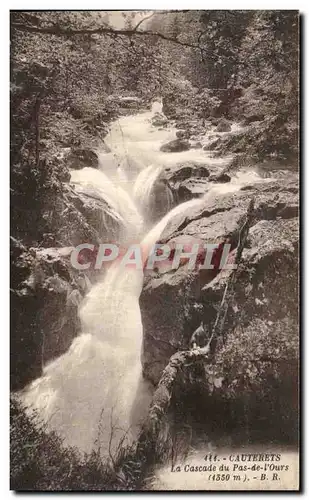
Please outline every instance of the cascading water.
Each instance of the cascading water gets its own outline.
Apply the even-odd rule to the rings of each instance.
[[[134,198],[139,205],[145,207],[148,201],[153,189],[155,183],[163,170],[161,166],[156,166],[150,165],[143,170],[142,170],[137,178],[135,183],[133,192]]]
[[[120,440],[125,434],[128,440],[132,438],[147,409],[151,395],[150,387],[142,378],[140,357],[143,332],[139,304],[139,299],[143,282],[143,271],[127,267],[123,269],[117,260],[106,272],[101,275],[84,300],[80,309],[82,332],[72,343],[67,352],[44,368],[43,376],[32,383],[20,394],[25,405],[36,407],[50,428],[55,430],[64,438],[66,443],[88,452],[96,445],[104,452],[115,451]],[[104,199],[124,223],[122,242],[128,244],[141,240],[142,247],[148,249],[157,241],[169,220],[190,208],[202,205],[204,199],[195,199],[184,203],[172,209],[142,238],[143,213],[147,211],[155,185],[163,171],[161,165],[188,161],[193,159],[206,162],[204,152],[194,150],[181,153],[161,153],[160,146],[165,142],[175,138],[175,128],[158,130],[151,126],[150,120],[154,113],[161,110],[161,103],[155,103],[151,111],[124,117],[113,123],[106,142],[111,149],[111,153],[100,152],[100,170],[86,168],[72,172],[72,181],[79,189],[94,193]],[[238,180],[223,189],[232,191],[240,188],[242,180]],[[171,207],[171,200],[167,194],[165,212]],[[218,185],[213,188],[215,193],[221,190]],[[141,162],[145,168],[141,170]]]
[[[143,224],[143,220],[130,196],[122,186],[117,185],[109,179],[107,175],[100,170],[97,170],[90,167],[86,167],[80,170],[75,170],[71,171],[71,182],[76,185],[86,193],[92,194],[94,193],[101,197],[121,218],[122,222],[125,227],[125,237],[129,231],[132,238],[136,238],[142,229]]]
[[[150,165],[140,172],[135,183],[133,193],[134,199],[140,209],[144,215],[145,222],[152,222],[163,216],[166,213],[170,211],[173,205],[173,195],[171,190],[165,180],[162,166]]]

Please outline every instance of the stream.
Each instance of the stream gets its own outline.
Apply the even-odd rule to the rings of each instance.
[[[89,452],[93,449],[100,449],[103,455],[116,453],[118,446],[135,438],[140,425],[147,413],[153,390],[152,386],[143,379],[140,357],[143,333],[139,298],[143,284],[143,270],[123,268],[116,262],[103,273],[87,294],[80,307],[81,333],[72,343],[67,352],[44,367],[43,375],[28,386],[21,394],[23,402],[28,406],[36,408],[50,429],[57,431],[64,440],[65,444],[75,446],[83,452]],[[162,144],[176,138],[176,129],[171,126],[160,130],[151,125],[151,119],[156,112],[162,112],[162,104],[156,101],[150,111],[123,117],[111,124],[110,131],[105,141],[112,152],[99,151],[99,169],[88,168],[72,171],[71,182],[86,190],[93,189],[108,202],[123,223],[121,242],[126,245],[138,242],[147,248],[156,243],[169,220],[178,214],[203,203],[203,198],[194,199],[172,208],[173,201],[169,189],[162,193],[162,209],[165,215],[157,222],[151,225],[147,216],[153,208],[151,202],[153,189],[164,167],[191,161],[205,165],[211,154],[201,148],[178,153],[164,153],[159,150]],[[227,184],[215,184],[204,196],[239,190],[243,185],[260,179],[254,171],[238,174]],[[211,162],[223,167],[228,159],[212,159]],[[205,145],[209,138],[205,135]]]

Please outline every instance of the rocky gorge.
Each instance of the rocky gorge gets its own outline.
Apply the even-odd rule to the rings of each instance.
[[[255,314],[264,316],[261,307],[266,304],[268,312],[276,315],[279,309],[285,316],[286,308],[273,309],[277,298],[270,308],[270,303],[271,287],[263,285],[264,273],[272,275],[275,282],[281,273],[275,266],[282,267],[283,280],[286,276],[286,285],[291,287],[290,293],[284,294],[284,300],[289,297],[290,310],[297,316],[297,279],[291,280],[297,266],[298,244],[298,183],[287,181],[283,184],[276,181],[249,185],[237,192],[213,197],[206,201],[201,208],[192,210],[187,214],[183,214],[168,224],[159,240],[163,243],[170,243],[186,235],[190,238],[198,238],[207,243],[221,243],[228,235],[237,241],[237,236],[246,212],[249,201],[253,196],[255,200],[255,221],[249,232],[248,245],[244,252],[242,265],[247,281],[240,281],[250,297],[250,301],[257,304],[251,310],[251,314],[256,310]],[[205,277],[201,272],[190,273],[182,267],[173,272],[165,273],[147,279],[141,297],[141,306],[144,313],[145,373],[156,383],[171,354],[188,346],[190,337],[200,319],[199,314],[207,318],[210,325],[224,289],[226,274],[223,270],[215,278],[204,271]],[[240,295],[237,300],[240,313],[247,316],[245,295]],[[171,303],[175,309],[175,317],[170,310]],[[164,315],[165,301],[167,314]],[[194,316],[197,323],[191,321]],[[156,301],[152,300],[155,293]],[[239,279],[245,279],[240,274]],[[262,302],[263,293],[266,294]]]
[[[81,150],[64,148],[63,155],[68,171],[61,190],[53,201],[44,200],[48,231],[39,245],[32,245],[18,232],[12,238],[12,302],[14,309],[11,349],[12,388],[19,391],[25,404],[37,407],[44,420],[69,443],[89,451],[100,422],[99,417],[103,398],[113,409],[117,400],[101,389],[107,366],[118,387],[110,388],[116,396],[120,391],[127,395],[116,414],[126,425],[143,415],[142,432],[134,434],[137,444],[134,460],[144,460],[145,450],[153,450],[149,468],[158,463],[169,464],[175,448],[181,456],[207,442],[215,446],[265,441],[295,443],[298,438],[298,306],[299,192],[297,167],[270,161],[260,164],[238,165],[233,155],[223,156],[214,155],[211,147],[213,135],[229,136],[240,124],[231,124],[231,131],[217,132],[214,125],[209,132],[186,133],[186,147],[178,146],[176,122],[166,117],[157,102],[151,111],[141,111],[139,103],[112,122],[104,145],[85,144]],[[90,258],[90,269],[79,271],[71,266],[70,255],[74,246],[88,241],[96,245],[110,241],[123,245],[146,233],[141,243],[175,244],[198,241],[208,245],[230,241],[232,261],[251,200],[254,200],[254,212],[223,326],[212,353],[205,352],[227,285],[234,271],[224,270],[187,270],[187,263],[174,270],[156,268],[139,277],[129,273],[97,273]],[[202,323],[205,335],[202,342],[192,348],[191,335]],[[94,326],[94,334],[102,330],[104,346],[88,334]],[[136,205],[143,214],[145,227],[129,196],[133,189]],[[122,382],[123,359],[126,359],[127,374]],[[88,390],[91,385],[98,388],[102,398]],[[115,357],[105,358],[112,344]],[[128,411],[128,388],[132,405]],[[102,446],[107,446],[106,439],[101,437]],[[127,475],[120,467],[117,473]],[[79,424],[72,428],[72,419]],[[100,324],[110,325],[111,331]],[[117,320],[114,313],[118,303]]]
[[[160,149],[166,156],[188,151],[189,161],[166,163],[151,188],[159,197],[158,184],[171,191],[174,207],[193,200],[193,205],[170,218],[162,230],[158,242],[173,244],[184,239],[198,239],[204,243],[219,244],[229,238],[235,249],[250,199],[254,198],[254,218],[237,275],[235,291],[224,326],[224,335],[218,343],[214,357],[191,365],[175,381],[176,387],[171,396],[173,411],[198,392],[201,408],[193,414],[203,413],[205,405],[213,407],[228,405],[233,415],[238,414],[238,426],[246,417],[239,407],[250,406],[250,425],[256,420],[255,409],[258,403],[262,419],[272,414],[274,405],[279,404],[287,425],[296,429],[295,415],[290,407],[287,415],[283,406],[281,391],[289,390],[294,401],[297,383],[298,335],[298,187],[297,174],[277,165],[236,167],[232,157],[215,158],[207,148],[215,131],[209,134],[189,137],[185,148],[174,139],[173,147],[163,144]],[[80,332],[81,326],[78,312],[83,298],[98,278],[93,270],[79,272],[72,268],[69,257],[73,246],[86,241],[98,244],[107,238],[120,242],[123,222],[114,208],[94,186],[85,188],[75,174],[65,186],[54,215],[52,241],[57,245],[26,249],[17,239],[12,238],[16,283],[13,293],[14,307],[23,313],[14,320],[14,333],[12,346],[13,388],[20,388],[43,373],[44,364],[66,352],[72,341]],[[141,318],[143,326],[142,364],[144,377],[156,386],[163,373],[168,373],[170,358],[190,348],[190,339],[194,331],[203,320],[209,337],[230,272],[188,271],[184,264],[175,271],[146,273],[140,298]],[[98,169],[100,154],[93,152],[86,155],[79,152],[75,160],[79,168]],[[156,112],[151,127],[165,129],[171,125],[164,115]],[[106,162],[110,150],[107,146],[103,154]],[[75,165],[70,152],[68,164]],[[273,403],[261,405],[265,398]],[[197,138],[201,147],[194,147]],[[19,360],[15,352],[23,354]],[[277,389],[279,379],[282,389]]]

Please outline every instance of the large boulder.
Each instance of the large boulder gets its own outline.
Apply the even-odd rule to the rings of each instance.
[[[256,122],[260,122],[264,120],[265,119],[265,115],[263,114],[253,114],[246,117],[243,122],[245,126]]]
[[[193,236],[204,235],[204,234],[214,239],[216,232],[220,238],[223,234],[219,232],[225,227],[229,233],[238,223],[239,217],[243,217],[246,212],[249,201],[253,196],[255,199],[255,209],[258,220],[272,220],[277,218],[290,219],[298,216],[299,202],[298,184],[295,182],[288,182],[286,179],[285,182],[271,181],[263,183],[256,183],[244,186],[239,192],[234,192],[221,195],[212,194],[204,199],[202,203],[197,206],[190,207],[186,211],[179,214],[169,221],[163,231],[160,240],[167,241],[176,235],[183,234],[188,234]]]
[[[260,220],[250,229],[247,246],[243,253],[243,260],[238,272],[233,303],[234,308],[227,317],[227,325],[232,326],[234,322],[245,325],[256,319],[278,321],[290,316],[297,320],[298,312],[297,290],[298,286],[298,255],[299,224],[297,218],[285,219],[278,218],[273,220]],[[201,299],[205,306],[204,313],[214,318],[231,271],[222,271],[211,281],[202,287],[201,294]],[[280,298],[277,293],[279,288],[281,290]]]
[[[185,162],[187,163],[172,166],[165,169],[165,176],[174,194],[174,198],[180,203],[187,200],[198,197],[206,193],[207,189],[207,180],[210,174],[208,167],[203,165],[191,162]]]
[[[221,142],[221,138],[214,136],[213,137],[207,144],[203,146],[203,150],[206,151],[212,151],[216,150],[218,146],[219,146]]]
[[[237,298],[236,309],[242,310],[242,321],[246,324],[258,316],[268,321],[281,320],[283,316],[294,314],[297,301],[297,280],[298,196],[297,185],[286,181],[285,184],[273,182],[253,185],[240,192],[207,199],[201,204],[174,218],[167,225],[160,238],[161,243],[168,243],[181,235],[190,238],[199,238],[205,243],[221,243],[229,236],[232,246],[237,245],[239,232],[245,218],[250,198],[255,197],[255,216],[248,243],[243,255],[242,272],[238,276]],[[143,369],[146,377],[156,384],[170,356],[178,350],[188,348],[191,335],[202,319],[207,318],[209,331],[216,316],[217,307],[221,300],[227,278],[225,269],[218,273],[208,269],[202,272],[186,270],[186,266],[182,266],[176,270],[157,274],[147,278],[140,299],[142,317],[144,328]],[[284,291],[281,302],[276,300],[278,287]],[[232,325],[233,315],[227,318],[226,326]]]
[[[160,149],[163,152],[179,152],[186,151],[190,149],[190,143],[184,140],[180,139],[176,139],[162,145]]]

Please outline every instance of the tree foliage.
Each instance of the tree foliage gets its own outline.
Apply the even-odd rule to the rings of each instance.
[[[202,120],[223,117],[242,123],[248,127],[243,133],[222,142],[217,149],[219,153],[239,152],[256,162],[272,157],[282,160],[297,159],[298,145],[298,128],[299,20],[297,11],[190,11],[189,13],[177,15],[177,25],[173,19],[176,14],[168,14],[163,28],[174,33],[180,45],[186,34],[189,41],[198,48],[174,46],[173,51],[178,51],[178,58],[174,56],[172,68],[191,84],[184,87],[182,80],[178,77],[178,86],[169,84],[164,87],[163,93],[166,97],[167,107],[174,116],[178,109]]]

